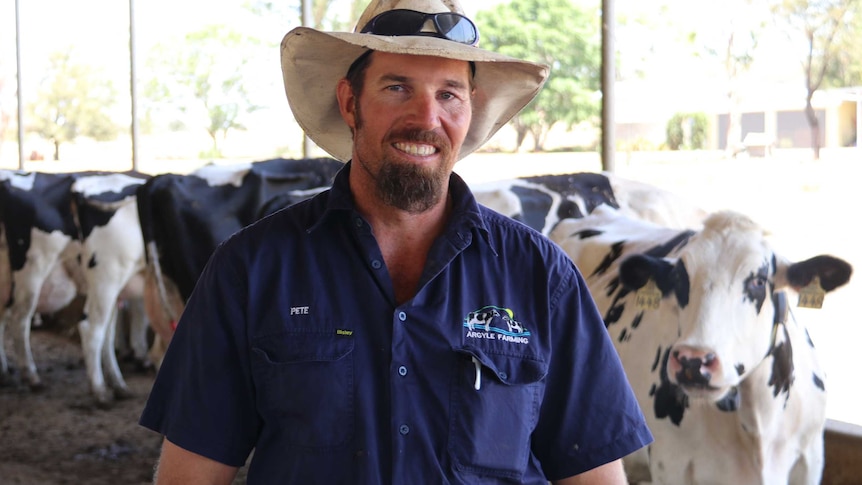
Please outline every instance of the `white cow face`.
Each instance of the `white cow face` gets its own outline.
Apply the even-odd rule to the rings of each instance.
[[[733,407],[737,388],[751,373],[766,364],[775,393],[787,390],[793,379],[792,350],[785,334],[786,298],[778,291],[790,286],[798,290],[817,275],[833,289],[849,279],[849,265],[835,258],[819,257],[800,263],[791,264],[775,256],[758,228],[748,219],[735,214],[722,213],[708,219],[703,230],[664,259],[643,254],[632,256],[621,263],[620,276],[623,285],[633,289],[641,288],[650,280],[654,280],[664,297],[657,311],[665,325],[676,325],[679,337],[662,355],[662,380],[679,387],[690,397],[718,402],[720,406]],[[784,275],[805,274],[794,281]]]
[[[772,252],[764,242],[761,234],[751,228],[735,226],[739,220],[725,220],[726,226],[710,226],[690,240],[689,244],[681,249],[676,274],[679,338],[670,349],[667,365],[667,375],[670,382],[678,385],[693,397],[717,401],[727,395],[772,353],[774,324],[784,320],[773,300],[775,266]]]

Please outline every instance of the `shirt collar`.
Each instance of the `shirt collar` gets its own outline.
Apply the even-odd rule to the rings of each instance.
[[[449,183],[449,191],[453,204],[453,208],[447,233],[451,236],[458,236],[462,239],[472,238],[472,234],[477,233],[482,235],[482,240],[491,245],[489,234],[485,219],[479,205],[466,182],[457,173],[451,173]],[[351,160],[336,174],[323,211],[311,224],[308,228],[308,232],[312,232],[328,220],[335,218],[338,213],[354,214],[355,206],[349,184],[349,175],[352,164]]]

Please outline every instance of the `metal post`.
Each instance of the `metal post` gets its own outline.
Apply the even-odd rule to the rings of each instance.
[[[21,37],[19,0],[15,0],[16,38],[16,59],[17,93],[18,150],[18,158],[19,160],[18,167],[19,171],[24,169],[24,123],[22,85],[21,50]]]
[[[862,89],[860,89],[856,96],[856,145],[857,149],[862,149]]]
[[[602,57],[601,78],[602,100],[602,167],[604,171],[615,172],[615,133],[614,100],[615,66],[614,27],[615,23],[614,0],[602,0]]]
[[[311,1],[313,0],[301,0],[301,14],[302,16],[301,21],[303,26],[308,27],[312,26]],[[303,158],[310,158],[311,142],[308,136],[303,132],[302,154]]]
[[[131,133],[132,155],[132,171],[138,171],[139,167],[138,150],[139,128],[137,113],[137,90],[136,67],[136,57],[137,59],[135,36],[135,13],[134,0],[129,0],[129,39],[130,61],[130,86],[131,108]]]

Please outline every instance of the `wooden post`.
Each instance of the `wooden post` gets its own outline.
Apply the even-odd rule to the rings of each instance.
[[[602,0],[602,55],[601,78],[602,100],[602,150],[601,154],[603,171],[615,172],[615,124],[614,109],[615,61],[614,27],[615,23],[614,0]]]

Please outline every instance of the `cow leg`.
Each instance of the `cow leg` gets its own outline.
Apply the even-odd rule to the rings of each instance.
[[[98,405],[109,405],[113,400],[114,394],[108,387],[103,369],[107,374],[113,388],[121,395],[129,395],[130,393],[123,379],[118,366],[113,345],[114,341],[116,309],[116,297],[120,291],[106,291],[97,284],[89,285],[88,293],[84,306],[84,315],[78,324],[90,387]]]
[[[630,484],[647,484],[651,483],[651,479],[649,465],[649,458],[648,447],[645,447],[625,457],[623,461],[626,475]]]
[[[33,390],[40,391],[43,387],[36,368],[30,345],[30,316],[35,306],[35,298],[29,302],[16,300],[15,303],[4,312],[3,321],[0,325],[0,329],[9,325],[11,330],[12,354],[17,362],[23,381]],[[8,362],[3,369],[8,376]]]
[[[5,317],[0,317],[0,386],[7,386],[11,384],[12,380],[10,375],[7,357],[5,351],[5,335],[4,337],[6,322]]]
[[[135,204],[126,204],[118,209],[107,225],[94,228],[85,241],[82,262],[86,262],[84,270],[87,289],[87,299],[85,303],[85,315],[79,324],[91,387],[98,404],[108,404],[112,399],[112,395],[118,398],[129,397],[131,393],[122,376],[114,349],[116,325],[117,302],[122,291],[143,267],[144,257],[143,240],[139,231],[131,229],[139,226],[137,219],[137,209]],[[112,394],[108,385],[114,390]]]
[[[37,371],[30,344],[30,335],[32,315],[35,309],[35,298],[25,292],[16,290],[16,298],[12,305],[5,312],[0,327],[9,326],[11,330],[12,354],[16,361],[23,380],[32,390],[40,391],[43,387]],[[8,363],[4,371],[8,373]],[[38,286],[34,291],[38,292]]]
[[[5,347],[5,332],[6,320],[4,316],[11,290],[11,275],[10,262],[5,230],[2,224],[0,224],[0,306],[0,342],[0,386],[9,385],[11,381]]]
[[[132,351],[130,346],[129,325],[125,313],[125,302],[118,302],[118,314],[115,329],[115,338],[114,342],[115,346],[115,351],[121,360],[126,360],[130,358]]]
[[[126,300],[126,314],[128,322],[128,334],[129,342],[136,365],[141,372],[153,368],[153,365],[149,358],[149,347],[148,340],[149,322],[147,318],[143,300],[142,298],[131,298]]]
[[[91,389],[98,405],[107,407],[114,398],[125,398],[132,395],[125,382],[118,364],[115,349],[117,314],[117,302],[121,291],[137,271],[137,260],[133,258],[101,259],[90,250],[93,241],[89,241],[84,260],[91,262],[85,272],[87,296],[84,306],[84,314],[78,326]],[[129,264],[120,263],[126,260]]]
[[[18,363],[23,381],[34,391],[39,391],[44,387],[38,375],[30,344],[30,336],[31,324],[43,283],[59,259],[61,253],[68,244],[71,239],[58,232],[48,234],[33,228],[31,235],[31,248],[21,269],[11,274],[12,300],[3,315],[0,329],[8,325],[11,330],[12,349]]]
[[[791,471],[788,483],[790,485],[817,485],[821,483],[822,475],[825,463],[824,454],[824,439],[822,433],[818,433],[812,436],[812,441],[803,451],[802,455],[794,465]]]
[[[142,319],[139,314],[144,311],[142,302],[137,298],[126,299],[121,296],[118,305],[118,314],[115,329],[115,350],[120,361],[128,361],[133,362],[138,371],[143,371],[148,360],[147,351],[147,328],[149,324],[145,317]]]

